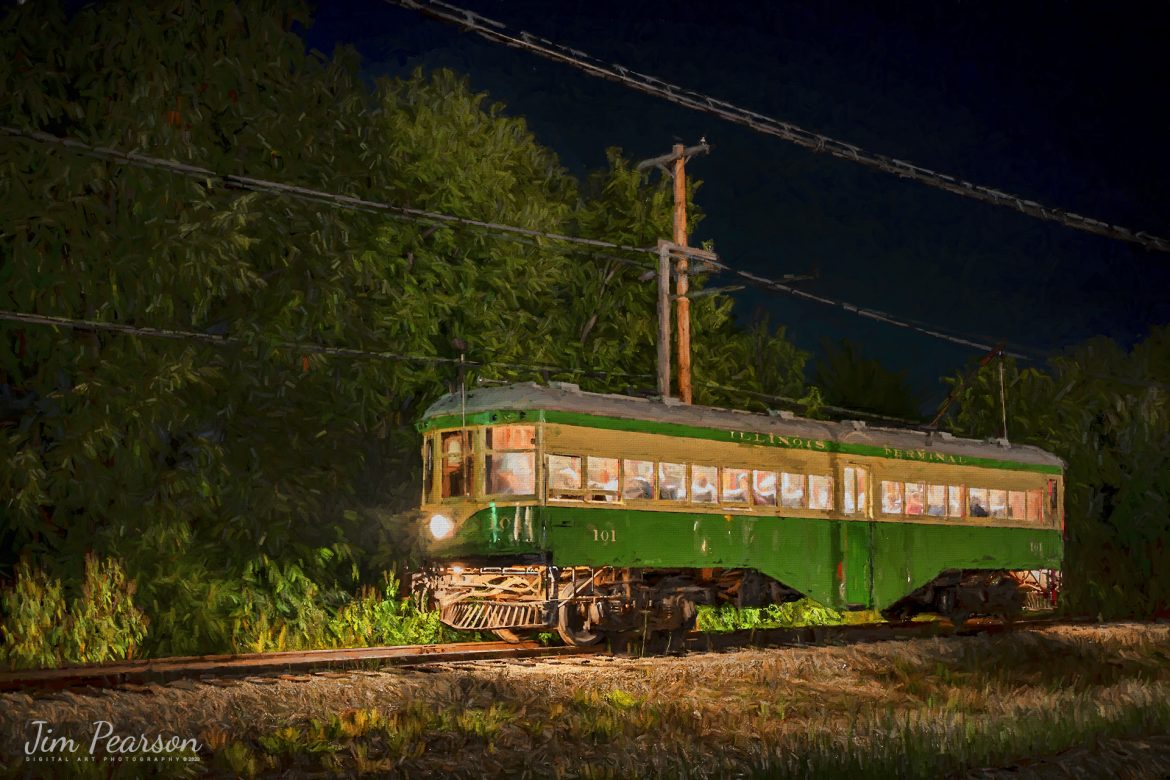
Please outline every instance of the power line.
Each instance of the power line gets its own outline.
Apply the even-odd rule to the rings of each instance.
[[[412,208],[257,178],[218,173],[209,169],[146,155],[93,146],[82,142],[41,132],[2,127],[0,131],[19,140],[58,146],[86,156],[150,170],[158,170],[204,181],[221,181],[225,187],[286,196],[353,210],[381,213],[394,218],[438,224],[451,224],[504,233],[521,240],[542,238],[590,247],[644,254],[657,253],[657,249],[629,246],[598,240],[541,231]],[[985,352],[993,347],[971,339],[945,333],[939,328],[811,293],[784,283],[731,267],[705,252],[700,262],[717,269],[735,274],[757,286],[838,308],[856,315],[918,332],[939,339]],[[627,264],[650,270],[654,265],[614,256],[592,253],[591,256]],[[1007,352],[1012,358],[1029,359],[1026,355],[1015,352]]]
[[[493,367],[553,374],[578,374],[636,378],[648,378],[652,375],[588,369],[572,369],[556,366],[526,364],[497,361],[479,361],[448,357],[404,354],[387,351],[328,346],[310,343],[279,340],[270,345],[277,348],[295,352],[341,357],[441,364],[473,368]],[[192,341],[220,346],[246,346],[254,342],[238,337],[205,333],[180,329],[130,325],[100,321],[0,310],[0,320],[80,330],[91,330],[180,341]]]
[[[656,253],[656,249],[628,246],[602,240],[573,236],[468,218],[403,206],[252,177],[220,173],[207,168],[141,154],[94,146],[86,143],[41,132],[0,126],[0,131],[11,137],[52,145],[57,145],[86,156],[147,169],[158,169],[207,182],[218,181],[226,188],[270,193],[362,211],[381,213],[394,217],[437,224],[452,224],[504,233],[531,239],[544,239],[586,246],[591,248],[624,251],[642,254]]]
[[[910,330],[938,339],[987,352],[995,347],[965,337],[948,334],[933,326],[894,316],[879,310],[867,308],[806,291],[785,283],[763,277],[749,272],[731,268],[720,261],[705,259],[701,261],[722,270],[731,272],[747,280],[755,286],[777,292],[781,292],[803,299],[834,307],[865,318]],[[1030,356],[1017,352],[1004,351],[1005,355],[1028,361]],[[1029,350],[1039,354],[1041,350]]]
[[[678,105],[711,115],[790,142],[812,151],[859,163],[874,169],[987,203],[1010,208],[1039,219],[1056,222],[1083,231],[1142,245],[1148,249],[1170,252],[1170,240],[1141,231],[1136,231],[1026,199],[997,189],[973,183],[895,158],[865,151],[859,147],[670,83],[616,64],[608,64],[588,54],[523,31],[511,33],[504,24],[438,0],[386,0],[392,3],[456,25],[491,41],[526,50],[544,58],[572,66],[590,75],[619,83],[641,92],[663,98]]]
[[[437,356],[403,354],[386,351],[338,347],[281,340],[270,346],[299,353],[310,353],[341,357],[441,364],[470,368],[492,367],[549,374],[580,374],[589,376],[637,379],[654,379],[654,374],[588,369],[575,369],[556,366],[527,364],[497,361],[479,361]],[[179,341],[192,341],[219,346],[247,346],[250,342],[242,338],[180,329],[137,326],[100,321],[0,310],[0,321],[6,321],[79,330],[92,330]],[[753,397],[802,405],[797,399],[748,391],[708,381],[700,381],[703,385]],[[905,420],[864,411],[829,405],[821,405],[826,409],[897,422],[912,422]]]

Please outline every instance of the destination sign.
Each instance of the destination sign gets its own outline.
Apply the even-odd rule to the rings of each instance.
[[[814,451],[844,451],[846,447],[838,443],[804,437],[748,431],[729,431],[731,440],[744,443]],[[934,463],[961,465],[970,463],[971,459],[963,456],[923,449],[904,449],[888,447],[871,447],[863,445],[850,445],[847,450],[855,452],[863,448],[869,452],[859,453],[880,457]]]

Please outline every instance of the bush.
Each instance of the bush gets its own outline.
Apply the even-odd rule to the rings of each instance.
[[[717,607],[699,606],[698,626],[702,631],[715,632],[725,632],[752,629],[787,628],[814,625],[836,625],[844,622],[841,614],[808,598],[782,604],[772,604],[762,608],[738,608],[729,604]]]
[[[11,668],[30,668],[93,663],[132,658],[147,633],[147,618],[133,603],[135,583],[127,578],[119,561],[86,555],[84,576],[79,593],[66,609],[65,589],[60,581],[31,566],[27,558],[16,565],[14,586],[0,595],[2,618],[0,625],[0,661]]]
[[[440,623],[438,611],[421,611],[413,600],[399,596],[397,578],[393,572],[384,572],[381,592],[371,587],[363,588],[354,599],[340,608],[328,624],[328,632],[335,646],[353,647],[360,646],[426,644],[456,641],[465,641],[471,637],[460,634]]]

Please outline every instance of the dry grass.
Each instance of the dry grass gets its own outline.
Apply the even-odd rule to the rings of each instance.
[[[1170,735],[1170,626],[1124,626],[1058,628],[993,637],[948,638],[834,647],[755,650],[665,658],[591,658],[506,664],[476,663],[439,671],[397,671],[314,678],[309,682],[254,681],[227,688],[167,686],[148,693],[67,694],[40,700],[8,694],[0,702],[8,770],[29,768],[13,761],[24,739],[24,724],[34,717],[49,720],[60,732],[86,731],[91,720],[108,719],[123,733],[154,731],[197,735],[204,746],[201,771],[225,775],[403,774],[412,777],[631,777],[779,777],[998,776],[995,767],[1040,777],[1100,764],[1164,777],[1170,746],[1160,735]]]

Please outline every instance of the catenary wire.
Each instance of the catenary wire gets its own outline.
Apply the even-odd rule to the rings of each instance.
[[[597,240],[546,232],[412,208],[257,178],[218,173],[209,169],[146,155],[93,146],[83,142],[39,132],[2,127],[0,131],[11,137],[25,141],[58,146],[83,155],[116,163],[177,174],[205,181],[220,181],[227,187],[286,196],[353,210],[381,213],[391,217],[434,224],[457,224],[462,226],[499,232],[525,240],[544,238],[600,249],[627,251],[642,254],[657,253],[657,248],[635,247]],[[918,332],[931,337],[986,352],[994,347],[973,339],[946,333],[939,328],[802,290],[791,285],[732,267],[718,260],[706,256],[699,261],[719,270],[735,274],[755,286],[831,306],[862,317]],[[605,254],[601,257],[650,270],[654,265]],[[1006,352],[1010,356],[1026,360],[1031,358],[1020,352]],[[1044,354],[1039,350],[1029,350],[1037,354]]]
[[[1170,240],[1144,231],[1137,231],[1050,206],[990,187],[977,184],[898,159],[866,151],[859,147],[676,85],[616,64],[609,64],[586,53],[522,31],[510,32],[504,24],[459,7],[435,0],[385,0],[391,3],[458,26],[492,41],[528,51],[544,58],[569,65],[593,76],[619,83],[635,90],[662,98],[681,106],[717,117],[790,142],[812,151],[859,163],[867,167],[990,204],[1010,208],[1039,219],[1055,222],[1083,231],[1138,244],[1148,249],[1170,252]]]
[[[328,356],[441,364],[471,368],[494,367],[554,374],[580,374],[635,378],[651,378],[654,375],[590,369],[574,369],[555,366],[494,361],[479,361],[448,357],[404,354],[388,351],[329,346],[310,343],[279,340],[271,346],[300,353],[322,354]],[[223,346],[245,346],[253,342],[237,337],[171,328],[160,328],[20,312],[0,310],[0,320],[80,330],[96,330],[128,335],[183,341],[193,341]]]

